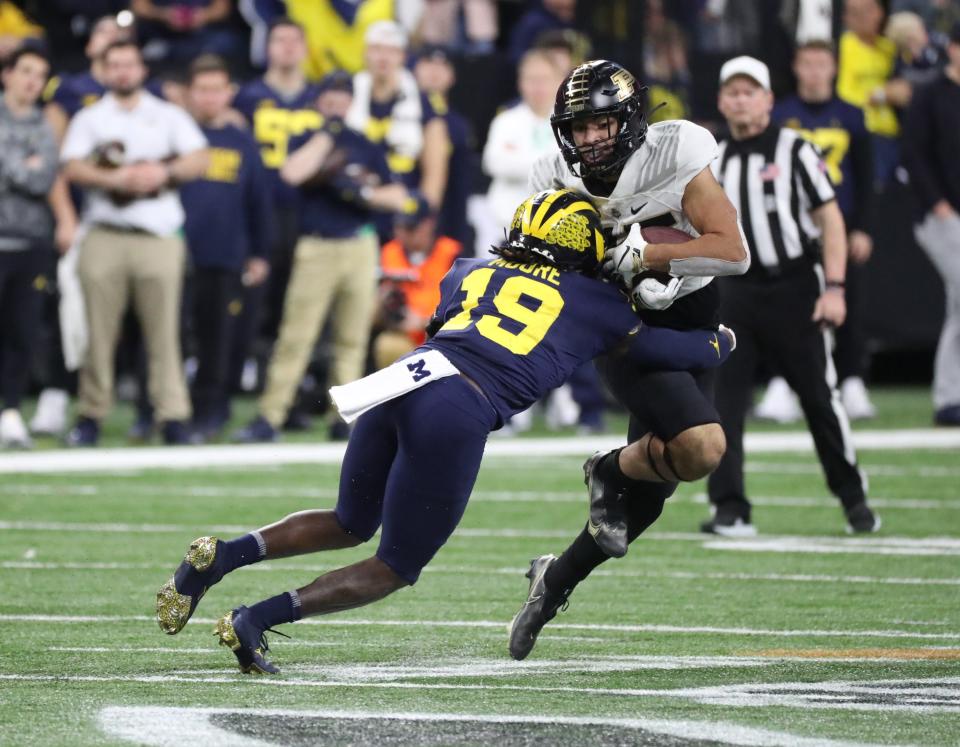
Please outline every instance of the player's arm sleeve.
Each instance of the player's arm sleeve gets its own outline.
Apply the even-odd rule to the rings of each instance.
[[[251,137],[243,156],[248,170],[246,176],[246,202],[250,243],[250,255],[269,260],[275,233],[274,214],[269,184],[265,167],[262,162],[258,148]]]
[[[626,350],[627,355],[646,367],[661,370],[698,370],[716,367],[725,361],[731,351],[730,341],[726,334],[703,330],[690,330],[682,331],[646,325],[642,325],[638,331],[630,335]]]
[[[528,192],[532,194],[545,190],[562,188],[563,184],[556,171],[556,158],[552,155],[548,155],[540,158],[533,163],[529,171],[528,184]]]
[[[819,150],[813,143],[798,137],[799,146],[795,151],[795,161],[794,165],[802,192],[805,197],[810,210],[814,210],[827,202],[835,199],[835,193],[825,165]]]

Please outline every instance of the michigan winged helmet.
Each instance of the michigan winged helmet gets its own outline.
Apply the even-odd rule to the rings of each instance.
[[[542,191],[528,198],[517,208],[507,237],[504,243],[492,250],[505,258],[521,261],[545,262],[561,269],[591,275],[596,273],[605,252],[605,243],[602,232],[600,215],[591,202],[581,194],[569,189]]]

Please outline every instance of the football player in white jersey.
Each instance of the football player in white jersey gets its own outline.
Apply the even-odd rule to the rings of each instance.
[[[743,274],[749,267],[750,257],[735,209],[708,167],[718,154],[717,142],[707,130],[685,120],[667,121],[648,126],[645,115],[644,88],[621,64],[597,59],[576,67],[559,88],[551,122],[560,151],[535,162],[529,184],[530,192],[566,187],[587,194],[598,208],[610,240],[605,271],[633,297],[640,318],[652,324],[680,329],[718,329],[718,296],[712,276]],[[565,602],[574,587],[607,558],[624,556],[628,545],[658,518],[678,482],[701,479],[718,466],[727,446],[712,399],[712,376],[707,372],[692,374],[643,369],[616,355],[596,361],[604,381],[631,414],[627,447],[592,456],[583,466],[590,499],[590,518],[585,528],[560,557],[544,555],[531,562],[529,595],[510,626],[510,656],[520,660],[531,652],[539,632]],[[646,243],[640,228],[669,225],[696,238],[684,243]]]

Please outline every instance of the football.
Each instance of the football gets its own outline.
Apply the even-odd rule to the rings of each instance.
[[[665,226],[649,226],[641,228],[641,235],[648,242],[652,244],[673,244],[686,242],[695,238],[678,229]],[[669,273],[655,270],[646,270],[637,278],[637,282],[647,278],[653,278],[664,284],[668,283],[673,278]]]
[[[678,229],[665,226],[649,226],[641,229],[641,235],[648,243],[657,244],[671,244],[682,243],[693,240],[694,237]]]

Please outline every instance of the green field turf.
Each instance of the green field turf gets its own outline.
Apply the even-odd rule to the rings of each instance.
[[[713,540],[694,531],[707,512],[701,483],[682,487],[659,521],[621,560],[606,563],[572,595],[569,608],[547,627],[528,661],[512,662],[506,652],[506,626],[526,594],[526,564],[538,554],[561,551],[586,518],[579,458],[489,458],[460,528],[415,586],[367,608],[283,627],[293,639],[271,638],[272,658],[283,670],[277,678],[244,677],[211,634],[213,620],[231,608],[307,583],[319,573],[372,554],[373,546],[266,563],[240,570],[209,592],[192,623],[177,637],[163,635],[153,619],[154,596],[194,537],[213,532],[229,537],[298,509],[334,505],[337,477],[336,466],[131,472],[0,476],[0,744],[426,744],[576,745],[595,744],[957,744],[960,724],[960,464],[956,451],[915,450],[861,453],[884,528],[869,539],[845,536],[841,510],[825,491],[817,464],[810,455],[776,454],[749,458],[748,473],[760,535],[755,541]],[[923,426],[918,397],[906,426]]]

